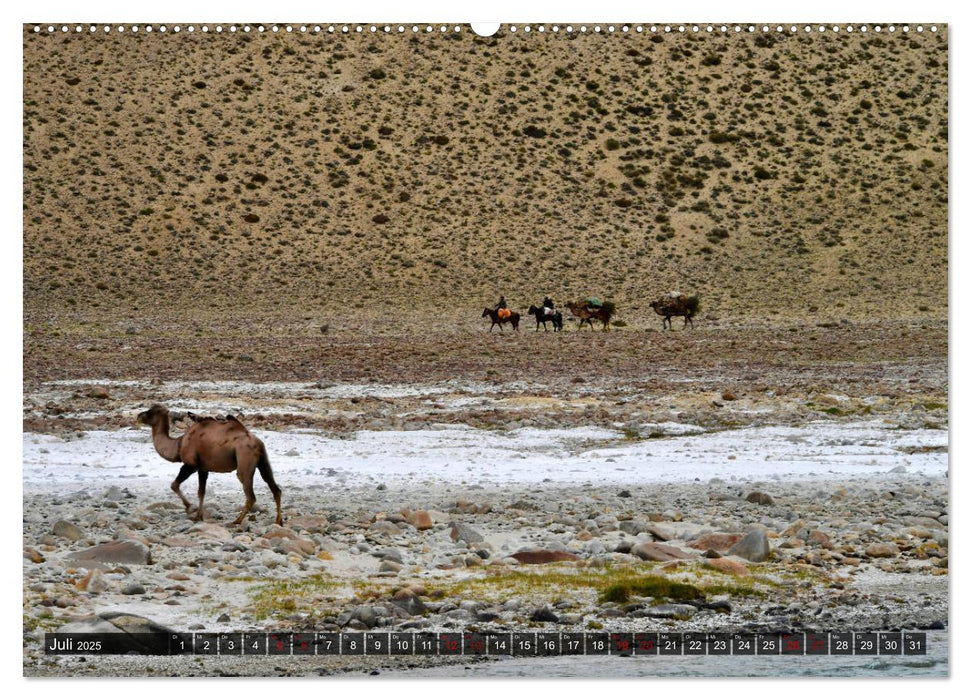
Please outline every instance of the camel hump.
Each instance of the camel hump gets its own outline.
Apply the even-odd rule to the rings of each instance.
[[[225,420],[228,421],[238,424],[242,427],[242,424],[240,420],[235,416],[231,414],[227,414]]]

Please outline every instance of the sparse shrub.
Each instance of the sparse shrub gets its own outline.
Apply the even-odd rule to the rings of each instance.
[[[740,140],[740,136],[737,134],[720,131],[713,131],[708,134],[709,141],[716,144],[733,143]]]
[[[709,232],[706,237],[711,243],[720,243],[729,237],[729,231],[723,227],[716,227]]]
[[[672,580],[663,576],[653,575],[646,575],[639,577],[625,579],[607,586],[601,591],[600,598],[602,602],[627,603],[633,594],[639,597],[662,598],[677,601],[686,601],[706,598],[704,594],[700,589],[693,585]]]

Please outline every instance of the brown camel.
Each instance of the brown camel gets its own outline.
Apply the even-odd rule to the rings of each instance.
[[[681,294],[677,295],[668,295],[652,302],[649,304],[657,314],[662,316],[662,329],[672,330],[671,321],[672,317],[683,316],[684,320],[683,329],[689,325],[693,328],[693,317],[699,311],[700,301],[697,295],[689,297]]]
[[[586,322],[593,331],[593,319],[603,322],[603,330],[607,332],[609,323],[616,309],[614,303],[607,301],[600,308],[592,307],[584,303],[579,303],[567,302],[566,306],[574,317],[579,319],[579,328],[580,330]]]
[[[182,435],[176,438],[170,437],[170,413],[164,406],[157,404],[138,415],[138,421],[151,427],[154,447],[161,457],[171,462],[180,462],[184,465],[170,487],[178,495],[189,513],[191,505],[181,491],[180,485],[193,473],[198,472],[198,509],[192,519],[201,521],[204,515],[203,504],[209,472],[228,473],[236,471],[246,496],[246,504],[234,524],[240,525],[256,501],[253,487],[254,475],[257,470],[272,492],[277,508],[276,524],[282,525],[281,490],[275,482],[264,443],[254,436],[232,415],[224,419],[202,418],[195,416]]]

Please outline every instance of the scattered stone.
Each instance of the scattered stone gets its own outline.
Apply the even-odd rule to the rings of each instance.
[[[424,510],[420,510],[413,513],[409,521],[414,527],[421,531],[432,529],[434,525],[433,521],[429,513]]]
[[[356,620],[365,625],[369,628],[373,628],[377,623],[377,614],[373,605],[362,605],[355,608],[351,611],[351,620]]]
[[[402,533],[399,527],[387,520],[378,520],[372,524],[369,528],[370,531],[394,536]]]
[[[748,494],[745,500],[752,503],[759,505],[773,506],[775,503],[774,499],[769,494],[757,491],[753,491]]]
[[[511,558],[522,564],[531,565],[544,564],[565,561],[578,561],[581,559],[577,555],[564,551],[538,550],[522,550],[511,555]]]
[[[554,623],[559,622],[559,616],[548,606],[544,606],[537,609],[531,614],[530,619],[531,621],[540,622],[549,622]]]
[[[54,535],[68,539],[72,541],[77,541],[84,536],[84,532],[77,526],[65,520],[58,520],[54,525],[52,530]]]
[[[705,609],[713,610],[717,612],[730,613],[732,610],[732,606],[730,600],[725,596],[721,596],[704,605]]]
[[[102,400],[106,400],[110,398],[110,395],[107,389],[103,386],[95,386],[90,389],[87,393],[87,397]]]
[[[749,576],[750,572],[748,568],[740,562],[727,557],[720,557],[718,558],[710,559],[706,562],[706,566],[723,572],[741,576]]]
[[[404,588],[397,591],[392,598],[392,604],[399,608],[408,614],[414,616],[426,614],[425,613],[429,611],[413,589],[409,588]]]
[[[727,551],[736,543],[742,539],[742,535],[734,533],[712,533],[701,537],[688,543],[691,548],[702,550],[715,550],[718,552],[723,552]]]
[[[619,524],[619,529],[626,534],[635,535],[650,531],[650,523],[642,519],[636,518],[634,519],[621,521]]]
[[[138,595],[145,594],[146,590],[144,586],[140,583],[136,582],[130,582],[124,586],[122,590],[122,594],[127,595]]]
[[[618,494],[618,497],[623,498],[630,498],[632,495],[630,491],[626,489],[622,489]]]
[[[123,633],[130,635],[126,642],[134,653],[153,655],[168,655],[169,637],[174,634],[173,630],[141,616],[122,612],[108,612],[75,620],[60,627],[56,631],[60,633],[110,633],[114,634]]]
[[[24,558],[36,564],[43,563],[47,560],[45,558],[42,554],[32,547],[24,547],[23,551],[24,553]]]
[[[131,540],[120,540],[102,544],[76,553],[69,558],[82,563],[92,562],[99,563],[134,564],[143,565],[152,563],[150,548],[143,543]]]
[[[676,560],[690,559],[695,556],[675,547],[651,542],[647,542],[639,544],[631,549],[631,554],[638,556],[641,560],[660,562],[664,562]]]
[[[752,562],[758,563],[766,561],[770,554],[771,550],[765,530],[761,529],[754,529],[747,534],[727,551],[729,555],[738,556]]]
[[[871,558],[887,558],[899,556],[900,551],[897,545],[893,543],[875,543],[868,546],[865,551],[866,555]]]
[[[737,396],[733,392],[729,390],[724,390],[721,396],[722,400],[727,401],[733,401],[737,400]]]
[[[294,530],[303,530],[312,533],[316,533],[323,534],[327,532],[330,524],[326,517],[305,515],[289,518],[287,522],[290,528]]]
[[[100,569],[92,569],[88,574],[78,581],[75,585],[77,590],[97,594],[108,590],[109,586]]]
[[[200,534],[201,539],[214,540],[220,542],[225,542],[232,539],[232,535],[228,529],[223,526],[216,523],[208,522],[198,522],[191,526],[188,533]]]
[[[683,604],[662,604],[653,606],[644,611],[645,616],[656,618],[675,619],[689,618],[697,612],[697,608],[691,605]]]
[[[834,549],[834,545],[829,535],[819,530],[813,530],[809,535],[809,542],[826,549]]]
[[[465,524],[453,521],[450,525],[450,538],[454,541],[463,541],[469,544],[474,544],[484,542],[484,537],[479,533]]]

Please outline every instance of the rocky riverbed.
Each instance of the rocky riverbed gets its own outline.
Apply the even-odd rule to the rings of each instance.
[[[797,428],[798,434],[747,435],[744,430],[703,436],[686,429],[644,439],[594,431],[563,434],[539,444],[527,434],[453,429],[467,441],[455,447],[435,431],[412,431],[412,457],[401,434],[361,433],[321,467],[323,455],[306,456],[308,431],[264,435],[284,494],[285,525],[273,526],[271,509],[258,512],[241,527],[229,526],[243,500],[238,484],[230,475],[210,478],[205,522],[192,522],[167,486],[172,469],[152,454],[146,435],[128,430],[54,435],[24,434],[24,673],[30,675],[304,675],[371,672],[447,663],[444,659],[331,658],[250,660],[142,657],[43,657],[40,644],[46,631],[94,629],[113,616],[118,627],[134,632],[150,624],[181,631],[523,630],[591,631],[934,630],[948,626],[948,501],[946,432],[938,428],[910,431],[897,424],[861,425],[836,419]],[[488,441],[512,440],[517,457],[490,451]],[[715,437],[723,450],[701,449],[698,441]],[[413,459],[444,466],[421,472]],[[271,502],[263,484],[256,491],[263,507]]]

